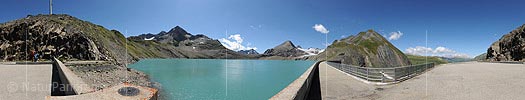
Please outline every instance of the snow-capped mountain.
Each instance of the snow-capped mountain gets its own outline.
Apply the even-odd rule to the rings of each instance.
[[[307,53],[307,54],[303,56],[311,56],[316,55],[324,51],[324,49],[316,48],[309,48],[305,49],[301,48],[298,48],[298,49],[303,51]]]

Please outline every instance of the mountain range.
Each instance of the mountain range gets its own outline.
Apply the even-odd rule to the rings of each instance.
[[[201,34],[194,35],[188,32],[178,25],[168,31],[161,31],[156,34],[149,33],[136,36],[131,36],[127,38],[117,30],[109,30],[101,26],[63,14],[58,15],[40,15],[32,16],[1,24],[0,42],[3,42],[0,46],[0,56],[5,60],[21,60],[28,59],[32,56],[24,55],[28,51],[34,51],[61,59],[74,60],[104,60],[114,62],[117,64],[127,63],[146,58],[190,58],[213,59],[300,59],[321,60],[326,56],[331,60],[340,60],[345,59],[342,63],[364,66],[383,67],[409,65],[410,63],[405,55],[375,31],[371,30],[365,32],[361,32],[356,36],[352,36],[339,40],[335,41],[325,50],[313,48],[307,49],[303,49],[297,46],[290,41],[286,41],[272,48],[267,50],[262,54],[258,54],[255,50],[239,51],[233,51],[226,48],[216,39],[213,39]]]
[[[24,18],[0,24],[0,57],[5,61],[14,61],[31,59],[30,55],[25,55],[29,51],[34,51],[40,53],[48,57],[54,56],[60,59],[75,60],[104,60],[114,62],[117,64],[127,63],[146,58],[189,58],[212,59],[274,59],[319,60],[340,61],[343,63],[366,67],[383,67],[404,66],[412,64],[405,54],[398,49],[382,36],[373,30],[360,32],[356,35],[336,40],[325,49],[313,48],[304,49],[296,45],[290,41],[286,41],[260,54],[254,50],[245,50],[235,51],[225,48],[217,39],[213,39],[201,34],[191,34],[178,25],[168,31],[161,31],[155,34],[149,33],[134,36],[126,37],[117,30],[108,30],[102,26],[78,19],[72,16],[61,14],[57,15],[44,15],[28,16]],[[504,36],[498,41],[494,43],[488,50],[486,59],[499,60],[509,60],[522,61],[524,46],[524,26],[521,27]]]

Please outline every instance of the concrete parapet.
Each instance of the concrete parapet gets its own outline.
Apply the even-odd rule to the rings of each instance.
[[[322,61],[318,61],[307,70],[298,78],[278,93],[271,98],[269,99],[274,100],[297,100],[316,99],[321,99],[320,83],[319,78],[319,65]]]
[[[58,59],[54,58],[53,69],[54,72],[53,77],[57,77],[53,80],[52,87],[53,87],[52,91],[52,95],[54,93],[60,92],[57,94],[62,95],[75,95],[93,92],[94,90],[72,71],[68,68],[60,61]],[[55,79],[58,78],[58,80]]]

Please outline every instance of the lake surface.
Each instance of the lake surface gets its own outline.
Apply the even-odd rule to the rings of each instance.
[[[200,100],[204,99],[253,100],[259,100],[268,99],[280,91],[306,71],[315,61],[272,60],[235,60],[213,59],[145,59],[128,66],[144,72],[150,76],[152,80],[160,83],[162,87],[161,94],[166,96],[169,99],[185,99]]]

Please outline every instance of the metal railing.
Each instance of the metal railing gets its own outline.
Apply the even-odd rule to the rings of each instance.
[[[332,62],[327,62],[327,64],[339,70],[352,75],[363,79],[368,81],[377,82],[381,82],[385,83],[390,82],[395,82],[403,80],[405,80],[414,76],[422,73],[434,67],[435,65],[434,63],[430,63],[415,65],[387,68],[379,68],[361,67],[357,66],[338,63]]]

